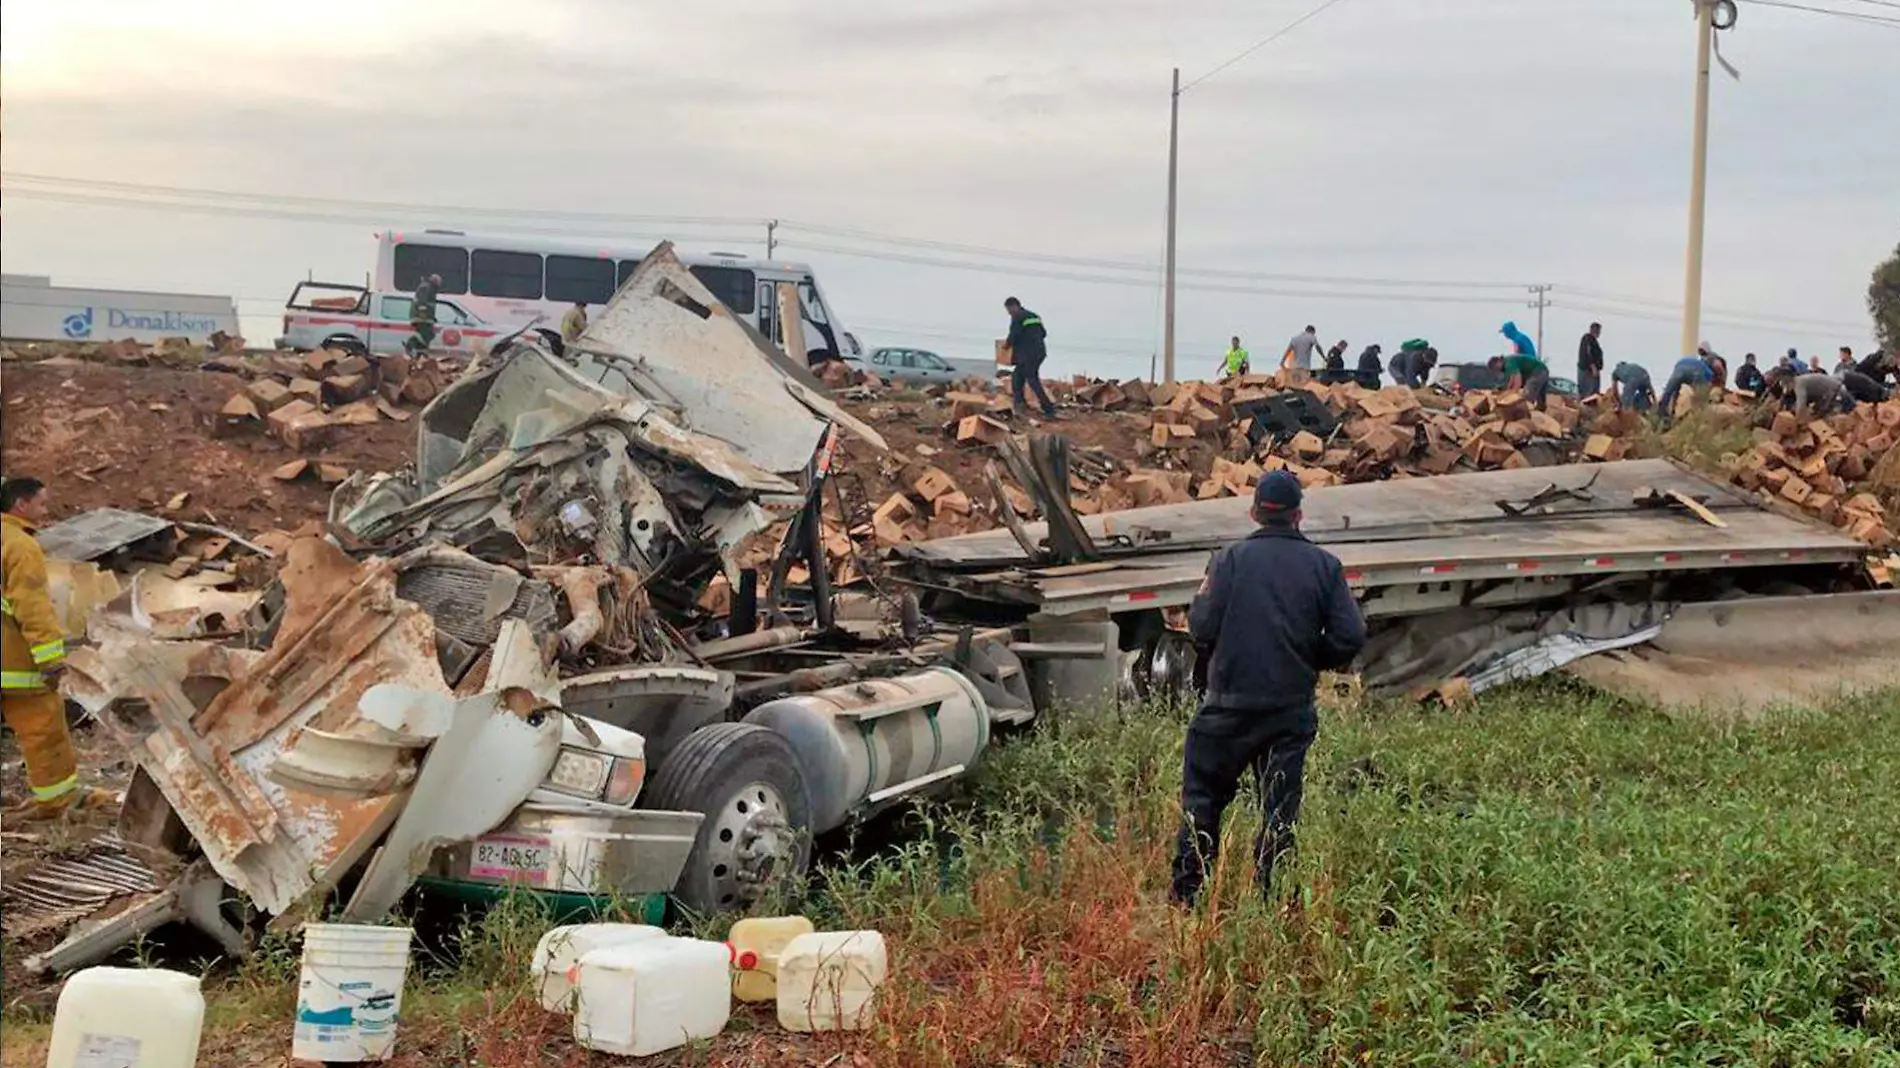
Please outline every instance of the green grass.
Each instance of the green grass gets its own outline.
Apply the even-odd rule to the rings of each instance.
[[[1227,846],[1204,908],[1183,916],[1163,901],[1176,817],[1183,709],[1073,716],[997,748],[965,795],[910,817],[910,832],[870,857],[821,872],[808,909],[822,927],[877,927],[891,940],[894,967],[873,1031],[853,1036],[786,1037],[758,1010],[741,1013],[719,1041],[658,1063],[956,1066],[1373,1065],[1900,1065],[1900,692],[1778,714],[1755,726],[1663,717],[1561,681],[1490,692],[1469,707],[1351,706],[1328,710],[1312,757],[1297,857],[1270,902],[1254,894],[1246,849],[1256,820],[1248,797],[1230,814]],[[510,905],[465,932],[462,956],[411,980],[400,1065],[445,1063],[597,1065],[527,1000],[525,963],[540,921]],[[284,954],[251,963],[215,997],[205,1066],[243,1063],[245,1027],[288,1041]]]
[[[1230,831],[1219,901],[1183,923],[1161,904],[1178,787],[1179,722],[1151,715],[1111,718],[1042,734],[997,755],[978,789],[983,805],[941,814],[949,829],[887,860],[827,880],[838,920],[893,929],[910,952],[891,1016],[935,1024],[955,1044],[931,1056],[893,1032],[876,1045],[924,1064],[989,1064],[1023,1046],[1083,1063],[1165,1063],[1196,1039],[1262,1063],[1900,1064],[1900,711],[1893,693],[1746,728],[1669,720],[1557,682],[1498,693],[1463,711],[1387,707],[1330,717],[1314,753],[1296,870],[1271,905],[1259,902],[1243,867],[1255,817],[1243,809]],[[972,994],[985,1005],[983,1027],[972,1029],[952,994]]]

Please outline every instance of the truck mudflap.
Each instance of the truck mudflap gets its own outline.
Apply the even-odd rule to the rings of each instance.
[[[531,804],[522,805],[508,821],[489,832],[437,852],[427,874],[436,881],[600,897],[668,893],[674,887],[692,849],[703,814],[691,812]]]

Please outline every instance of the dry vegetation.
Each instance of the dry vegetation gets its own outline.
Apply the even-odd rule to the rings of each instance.
[[[1153,1066],[1192,1064],[1885,1065],[1900,1059],[1900,794],[1900,693],[1843,701],[1747,727],[1666,717],[1557,680],[1495,692],[1467,709],[1429,711],[1386,705],[1331,710],[1311,769],[1298,865],[1273,901],[1259,901],[1244,866],[1223,868],[1210,906],[1185,916],[1165,905],[1166,863],[1176,816],[1181,711],[1162,708],[1076,718],[1003,746],[968,793],[887,829],[883,846],[859,843],[820,872],[806,907],[824,925],[876,926],[892,938],[896,971],[870,1033],[802,1039],[779,1032],[765,1011],[742,1011],[720,1040],[655,1063],[708,1065]],[[399,1065],[606,1065],[617,1061],[583,1052],[528,996],[526,960],[545,921],[519,902],[471,921],[449,952],[426,959],[411,978]],[[214,983],[204,1066],[283,1064],[294,997],[295,950],[280,943]],[[38,1065],[45,1019],[16,1009],[7,1018],[6,1065]],[[1253,834],[1247,814],[1229,828],[1238,841]]]

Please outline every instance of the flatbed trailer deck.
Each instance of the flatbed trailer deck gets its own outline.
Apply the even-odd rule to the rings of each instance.
[[[1338,556],[1368,616],[1407,615],[1459,606],[1521,603],[1563,594],[1599,581],[1752,568],[1803,568],[1854,564],[1865,557],[1866,547],[1832,528],[1774,513],[1743,494],[1661,459],[1596,465],[1524,469],[1318,488],[1306,493],[1304,532]],[[1230,498],[1131,510],[1084,518],[1084,526],[1102,549],[1101,560],[1051,566],[1032,561],[1008,531],[994,531],[903,546],[904,576],[928,592],[1015,606],[1044,617],[1173,608],[1191,602],[1211,552],[1253,530],[1246,499]],[[1680,493],[1701,503],[1721,527],[1689,510],[1637,505],[1645,490]],[[1551,488],[1587,492],[1588,499],[1561,496],[1517,516],[1507,512]],[[1026,528],[1031,539],[1044,535],[1042,523]]]

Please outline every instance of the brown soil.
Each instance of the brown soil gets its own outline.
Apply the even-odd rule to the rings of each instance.
[[[301,455],[258,429],[218,434],[217,412],[246,382],[225,372],[54,362],[8,364],[0,391],[4,448],[0,464],[7,475],[32,475],[49,483],[54,520],[104,506],[221,525],[248,534],[295,527],[324,517],[331,489],[311,479],[287,484],[272,477],[272,471]],[[940,401],[903,393],[844,403],[848,410],[876,427],[894,452],[883,458],[868,444],[847,436],[842,484],[847,496],[872,509],[930,465],[944,469],[974,500],[987,501],[982,468],[995,452],[985,447],[958,446],[947,429],[950,409]],[[1149,427],[1147,414],[1069,409],[1056,422],[1040,424],[1067,435],[1077,449],[1098,451],[1126,465],[1134,462]],[[363,426],[325,452],[305,457],[368,471],[396,471],[412,463],[415,445],[414,420]],[[983,530],[995,521],[981,508],[962,527]],[[1206,455],[1187,460],[1204,471],[1214,450],[1212,443],[1195,443]],[[175,513],[165,508],[180,492],[189,496]],[[935,450],[925,457],[918,445]]]
[[[8,476],[31,475],[49,483],[51,511],[55,519],[100,507],[117,507],[226,526],[244,533],[291,528],[325,515],[330,489],[314,480],[289,484],[272,478],[271,472],[299,455],[257,429],[214,435],[218,410],[247,383],[238,376],[223,372],[40,363],[8,365],[4,379],[4,447],[0,462]],[[313,459],[374,471],[400,469],[414,452],[415,422],[386,421],[353,429],[352,435]],[[189,496],[176,513],[165,507],[180,492]]]

